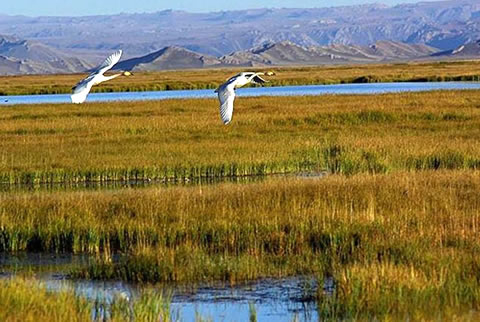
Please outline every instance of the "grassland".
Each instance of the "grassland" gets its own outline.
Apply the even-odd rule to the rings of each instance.
[[[176,100],[140,102],[91,103],[79,106],[67,104],[3,107],[0,116],[0,183],[36,183],[132,180],[237,176],[302,171],[328,170],[333,173],[353,174],[362,172],[385,173],[402,170],[443,169],[477,169],[480,163],[480,93],[476,91],[389,94],[374,96],[349,95],[314,97],[278,97],[242,98],[237,101],[233,124],[225,127],[219,119],[217,101],[213,99],[203,100]]]
[[[411,82],[428,81],[476,81],[480,80],[477,61],[462,61],[458,62],[433,62],[389,64],[350,65],[342,66],[300,67],[273,67],[277,74],[266,86],[327,84],[384,82],[396,82],[407,81]],[[134,77],[121,77],[111,81],[92,88],[92,92],[147,91],[193,89],[213,89],[217,87],[233,74],[245,69],[233,68],[229,69],[187,70],[179,71],[145,72],[135,73]],[[70,93],[72,86],[85,76],[85,74],[71,75],[5,76],[0,78],[0,95],[53,94]]]
[[[101,191],[16,191],[0,193],[0,252],[11,253],[26,251],[88,253],[98,256],[97,263],[72,271],[75,277],[98,279],[119,279],[140,282],[190,283],[224,281],[233,285],[257,278],[299,275],[332,276],[336,282],[335,292],[330,297],[319,290],[316,300],[322,317],[334,319],[390,319],[453,318],[459,312],[472,310],[477,318],[480,301],[480,245],[478,237],[480,209],[480,91],[448,91],[364,96],[282,97],[244,98],[238,99],[233,123],[227,127],[220,123],[216,100],[171,100],[155,102],[91,103],[80,106],[46,105],[3,107],[0,114],[0,178],[4,183],[77,182],[128,179],[179,179],[284,173],[328,171],[329,175],[321,179],[282,177],[245,185],[226,183],[213,186],[157,187]]]

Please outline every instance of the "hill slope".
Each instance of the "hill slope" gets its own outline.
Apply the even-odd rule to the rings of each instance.
[[[480,56],[480,40],[477,40],[477,41],[464,44],[452,50],[444,51],[437,53],[436,53],[432,55],[438,57],[443,58],[460,58],[458,59],[467,58],[479,58]]]
[[[177,46],[167,47],[142,57],[128,59],[116,64],[115,69],[135,71],[139,70],[143,71],[148,70],[157,70],[180,69],[214,67],[222,65],[222,62],[218,59],[212,56],[204,55]]]
[[[6,75],[15,74],[59,73],[63,73],[82,72],[92,67],[92,65],[83,60],[68,55],[58,50],[45,45],[36,41],[21,40],[14,37],[0,35],[0,55],[2,58],[0,61],[0,74]]]
[[[278,43],[268,44],[245,51],[236,52],[220,58],[227,64],[250,66],[263,65],[299,65],[303,64],[307,65],[345,63],[354,62],[368,62],[396,60],[406,60],[427,57],[439,50],[425,45],[413,45],[388,41],[382,41],[370,46],[357,46],[339,45],[302,47],[288,41]]]

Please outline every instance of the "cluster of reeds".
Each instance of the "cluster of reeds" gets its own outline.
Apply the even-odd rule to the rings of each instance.
[[[476,71],[476,61],[465,61],[463,62],[436,62],[393,64],[380,64],[308,67],[272,67],[278,74],[265,86],[307,85],[353,83],[392,82],[406,82],[457,81],[478,81],[480,76]],[[134,77],[125,78],[121,77],[96,87],[91,88],[93,92],[146,91],[200,89],[215,89],[227,78],[245,69],[243,68],[231,68],[229,69],[216,69],[173,71],[147,72],[136,72]],[[12,76],[0,77],[0,95],[53,94],[70,93],[72,86],[86,75],[77,74],[69,75],[46,75]]]
[[[18,278],[11,280],[0,280],[0,301],[1,305],[0,316],[0,320],[5,321],[87,321],[91,319],[92,307],[87,300],[76,297],[72,292],[66,291],[53,294],[37,283]]]

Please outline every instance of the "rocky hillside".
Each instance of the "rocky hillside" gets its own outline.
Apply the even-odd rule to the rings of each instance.
[[[93,65],[81,59],[74,57],[36,41],[21,40],[10,36],[0,36],[0,74],[4,75],[19,74],[64,73],[82,72],[92,67]]]
[[[115,67],[116,69],[127,70],[138,70],[142,71],[149,70],[159,70],[182,69],[195,68],[214,67],[218,67],[223,65],[222,61],[212,56],[204,55],[176,46],[167,47],[142,57],[128,59],[118,63]]]
[[[122,61],[116,65],[114,69],[136,71],[180,69],[237,66],[269,66],[292,65],[311,65],[345,63],[356,63],[405,60],[426,58],[439,50],[425,45],[412,45],[387,41],[383,41],[371,46],[357,46],[337,45],[317,47],[316,46],[306,47],[300,46],[288,41],[278,43],[270,43],[244,51],[240,51],[217,58],[212,56],[200,54],[177,46],[165,48],[147,55]]]
[[[470,58],[476,58],[476,59],[480,58],[480,40],[477,40],[477,41],[464,44],[452,50],[450,50],[439,52],[432,55],[441,58],[450,58],[455,59],[455,58],[459,59]]]
[[[303,64],[307,65],[361,62],[389,61],[400,60],[407,60],[427,57],[439,50],[426,45],[407,44],[389,41],[380,41],[373,45],[369,46],[353,46],[345,45],[317,46],[303,47],[288,41],[278,43],[270,43],[245,51],[236,52],[222,57],[221,60],[226,64],[250,66],[263,65],[299,65]]]

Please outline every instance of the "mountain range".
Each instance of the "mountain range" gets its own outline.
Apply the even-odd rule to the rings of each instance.
[[[409,44],[390,41],[379,41],[373,45],[368,46],[348,45],[313,46],[307,47],[301,46],[289,41],[284,41],[277,43],[266,43],[260,46],[232,53],[218,57],[199,53],[177,46],[168,46],[143,56],[124,59],[113,68],[117,70],[140,71],[152,71],[200,68],[234,67],[283,66],[288,65],[323,65],[357,63],[382,62],[417,60],[424,60],[458,58],[458,59],[480,57],[480,42],[468,43],[453,50],[443,51],[423,44]],[[86,72],[103,61],[104,57],[93,63],[73,57],[72,55],[34,41],[19,40],[15,38],[0,36],[0,75],[70,73]]]
[[[84,71],[99,63],[107,55],[117,49],[124,49],[124,61],[120,67],[136,70],[194,68],[208,67],[301,64],[324,64],[418,59],[424,57],[444,58],[455,57],[462,58],[479,56],[480,50],[476,51],[480,37],[480,0],[449,0],[390,6],[380,4],[306,9],[263,9],[201,13],[167,10],[162,12],[78,17],[33,17],[0,15],[0,34],[14,36],[0,36],[0,74],[19,73],[70,72]]]
[[[240,66],[250,67],[259,66],[306,65],[373,62],[389,61],[407,59],[405,60],[429,57],[439,50],[425,45],[413,45],[388,41],[381,41],[371,46],[359,46],[337,45],[317,47],[318,46],[306,47],[300,46],[289,41],[284,41],[277,43],[267,43],[261,46],[219,57],[200,54],[184,48],[176,46],[166,47],[160,50],[142,57],[128,59],[116,64],[115,69],[135,71],[163,70],[170,69]]]

